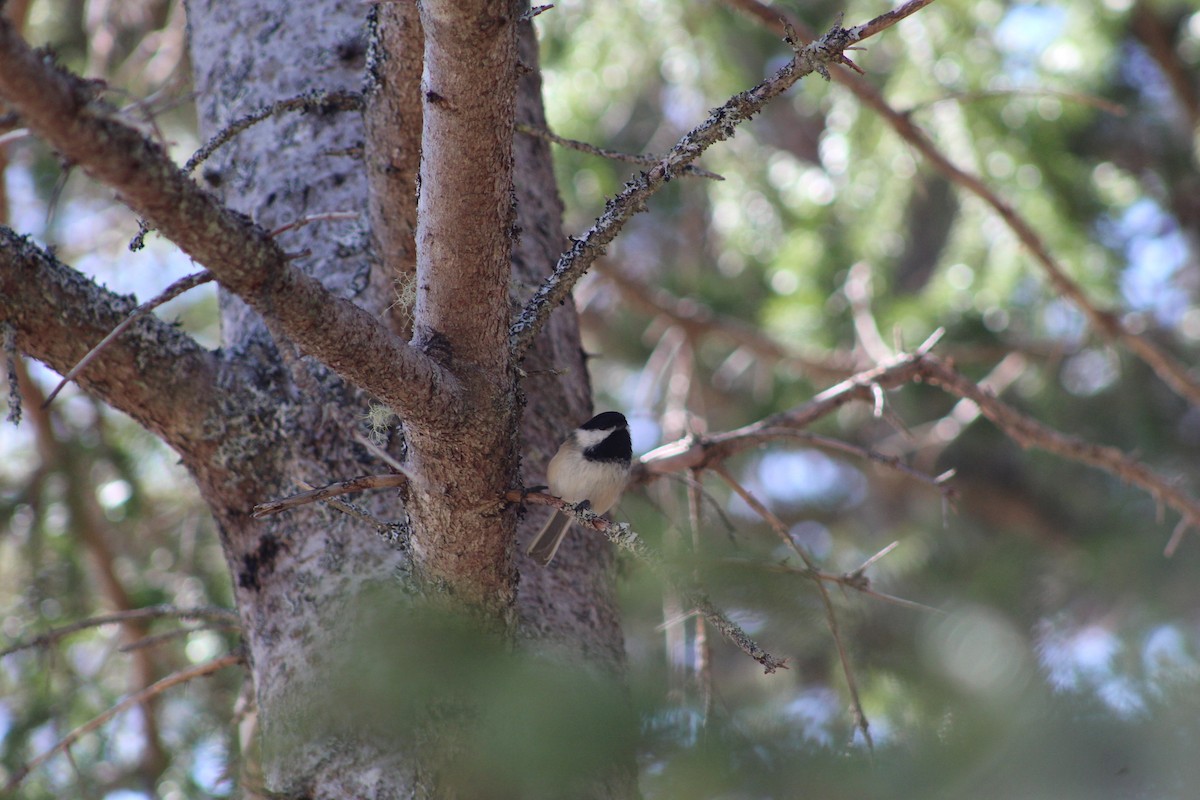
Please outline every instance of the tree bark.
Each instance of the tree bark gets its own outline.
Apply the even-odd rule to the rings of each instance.
[[[281,549],[273,570],[288,573],[258,589],[239,586],[239,606],[252,634],[255,678],[269,740],[277,728],[303,732],[303,708],[290,713],[289,689],[305,682],[295,665],[319,663],[313,631],[328,630],[347,597],[367,585],[389,582],[398,557],[360,523],[316,509],[280,520],[281,530],[257,521],[231,538],[262,542],[305,540],[307,547]],[[250,4],[190,4],[189,17],[203,135],[209,136],[237,115],[304,90],[355,87],[361,79],[362,62],[337,57],[366,50],[360,6],[327,4],[305,8]],[[244,134],[216,159],[226,200],[270,228],[311,212],[362,208],[367,185],[359,165],[335,154],[363,136],[358,119],[345,115],[272,120]],[[612,555],[601,539],[577,537],[558,560],[555,577],[519,559],[524,574],[515,607],[522,637],[618,676],[623,668],[623,645],[612,584]],[[276,485],[262,487],[258,500],[291,490],[289,475],[319,481],[380,470],[349,437],[369,401],[309,359],[294,364],[288,396],[304,398],[289,414],[286,451],[279,454]],[[567,304],[523,365],[530,378],[520,438],[527,483],[538,481],[562,434],[588,415],[590,390],[573,309]],[[365,746],[335,753],[322,746],[278,749],[277,761],[266,768],[273,789],[348,795],[363,791],[360,775],[377,773],[397,795],[421,788],[423,772],[416,753],[381,752]],[[512,247],[512,293],[521,299],[544,275],[562,247],[561,212],[547,146],[529,138],[513,148],[520,236]],[[297,232],[287,250],[307,250],[323,284],[378,315],[396,301],[390,270],[366,272],[366,264],[396,261],[396,253],[371,253],[365,225],[336,223],[349,230],[333,231],[315,225]],[[408,454],[415,471],[433,483],[470,485],[464,478],[478,474],[480,431],[467,425],[459,440],[439,439],[438,475]],[[273,343],[263,324],[237,300],[228,299],[222,314],[229,348],[269,354]],[[411,127],[423,118],[411,113],[412,85],[394,84],[382,87],[396,103],[396,118],[376,120],[368,129],[391,142],[418,142]],[[426,501],[441,520],[414,530],[414,538],[457,555],[446,535],[464,515],[441,492]],[[455,103],[467,108],[478,98],[441,85],[424,87],[426,107],[449,117],[450,134],[456,133]],[[522,120],[544,125],[537,69],[521,78],[517,112]],[[512,540],[492,535],[501,546],[483,554],[509,593],[516,592]],[[396,10],[384,8],[383,46],[419,48],[410,14],[402,21],[410,27],[396,36]],[[490,174],[504,165],[464,161],[452,150],[440,156],[440,166],[477,180],[481,169]],[[472,417],[493,441],[509,427],[490,402]],[[493,250],[508,243],[510,206],[504,205],[489,222]],[[536,48],[530,24],[521,24],[521,60],[536,68]],[[406,511],[394,498],[374,498],[374,512],[385,518],[400,519]],[[613,769],[614,797],[633,788],[631,762]],[[508,293],[494,275],[468,277],[486,291],[500,290],[507,311]],[[479,359],[503,357],[504,324]],[[305,555],[338,552],[311,575]],[[388,199],[374,193],[375,219],[389,218]],[[513,395],[492,391],[505,413],[516,413]],[[459,299],[435,273],[428,280],[452,303]],[[386,54],[391,62],[410,66],[414,55],[403,50]],[[512,455],[502,465],[506,481],[516,481]],[[533,512],[522,527],[527,537],[542,519]],[[495,498],[467,495],[458,500],[478,506]],[[428,340],[437,323],[416,330],[416,341]],[[509,127],[491,147],[511,145],[511,121]],[[431,221],[444,211],[435,207],[421,210]],[[398,455],[413,444],[396,441],[392,449]],[[412,164],[412,153],[395,152],[401,163]],[[408,200],[402,189],[391,196],[391,203]],[[306,613],[275,614],[274,609],[304,609]],[[426,46],[439,47],[435,27]],[[284,643],[312,641],[299,651]],[[452,563],[439,574],[451,574],[462,564]],[[472,333],[450,331],[458,342]],[[474,56],[469,48],[457,56],[468,61]],[[485,525],[511,530],[491,518]],[[402,183],[404,170],[388,173]]]
[[[518,369],[508,350],[509,321],[562,251],[561,209],[546,144],[531,138],[513,142],[513,120],[544,126],[534,36],[516,3],[427,3],[422,7],[425,61],[422,115],[412,114],[413,15],[384,10],[375,46],[402,68],[374,87],[387,102],[368,102],[368,120],[343,112],[276,115],[242,132],[213,155],[203,171],[204,192],[166,162],[160,150],[85,97],[81,85],[37,60],[9,29],[2,30],[0,87],[32,129],[118,195],[218,277],[224,348],[212,353],[151,317],[117,340],[80,377],[79,384],[142,422],[180,453],[215,516],[235,589],[263,738],[263,789],[295,797],[437,796],[448,786],[427,747],[375,737],[373,730],[335,724],[329,677],[347,669],[386,673],[389,665],[356,663],[353,617],[383,596],[440,595],[476,609],[509,638],[620,681],[625,661],[612,580],[613,555],[600,537],[572,536],[550,571],[539,569],[520,556],[514,536],[529,538],[547,513],[533,510],[524,521],[500,499],[506,488],[543,481],[545,464],[566,432],[590,415],[590,388],[571,301],[557,311]],[[202,139],[259,107],[315,90],[354,90],[362,84],[368,46],[367,8],[351,1],[293,5],[272,0],[196,0],[187,6]],[[19,348],[64,372],[133,307],[22,239],[6,233],[0,243],[1,318],[16,328]],[[379,492],[358,502],[379,519],[406,520],[411,536],[389,543],[356,518],[313,506],[258,521],[249,515],[254,504],[295,491],[299,481],[320,483],[383,469],[353,438],[375,398],[403,412],[385,447],[414,477],[405,493]],[[423,123],[426,146],[415,258],[417,281],[412,344],[393,314],[412,215],[408,178],[418,137],[411,126]],[[622,753],[586,782],[588,796],[623,797],[635,793],[633,757]],[[263,232],[320,212],[368,209],[369,215],[293,228],[274,239]]]

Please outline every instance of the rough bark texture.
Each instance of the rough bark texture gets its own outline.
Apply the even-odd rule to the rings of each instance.
[[[341,610],[356,591],[375,583],[389,584],[402,558],[362,524],[320,508],[285,516],[273,523],[251,522],[240,513],[254,502],[293,490],[295,478],[316,482],[380,470],[351,440],[368,400],[311,359],[293,359],[288,342],[279,342],[291,373],[283,372],[263,322],[240,301],[227,297],[222,309],[227,348],[254,361],[265,389],[256,411],[241,411],[255,431],[236,436],[246,449],[271,454],[236,501],[215,496],[236,579],[268,741],[282,742],[269,753],[266,775],[272,789],[325,796],[401,795],[422,787],[422,775],[413,753],[375,752],[365,745],[335,746],[328,740],[306,738],[304,699],[294,691],[319,673]],[[365,30],[361,5],[277,8],[269,4],[193,4],[188,8],[203,128],[209,135],[240,114],[305,90],[349,88],[360,83]],[[333,154],[365,136],[353,114],[314,119],[311,115],[269,121],[241,136],[215,159],[222,197],[267,228],[313,212],[364,208],[367,191],[361,164]],[[612,589],[611,551],[599,537],[572,536],[551,572],[524,564],[517,611],[523,637],[612,672],[623,669],[623,646]],[[563,433],[589,415],[589,387],[573,311],[558,312],[523,366],[531,374],[520,442],[527,482],[536,482]],[[559,204],[546,145],[523,137],[514,150],[520,234],[512,248],[514,294],[522,295],[544,275],[564,245]],[[396,299],[388,271],[367,268],[390,260],[369,252],[365,224],[324,222],[286,235],[287,251],[313,250],[299,265],[318,274],[324,285],[378,315]],[[441,439],[442,468],[451,480],[479,464],[478,442]],[[539,78],[535,71],[521,80],[521,120],[542,123]],[[511,582],[511,542],[500,541],[505,549],[487,555],[502,582]],[[379,496],[372,509],[385,519],[404,517],[398,499]],[[445,515],[430,528],[454,528],[459,516],[443,493],[439,505]],[[532,29],[522,24],[523,62],[537,64]],[[631,789],[631,763],[614,772],[614,795]],[[413,117],[400,115],[393,126],[412,137]],[[474,177],[485,164],[460,162],[463,172]],[[533,511],[523,528],[535,529],[542,517]],[[434,531],[433,547],[445,547],[445,538]],[[509,403],[514,399],[492,389],[492,396]]]

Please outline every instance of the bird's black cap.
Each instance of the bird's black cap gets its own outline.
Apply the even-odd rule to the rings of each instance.
[[[610,430],[628,427],[628,423],[624,415],[618,412],[612,411],[606,411],[595,416],[580,426],[581,430]]]

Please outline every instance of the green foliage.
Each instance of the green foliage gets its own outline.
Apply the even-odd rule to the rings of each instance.
[[[897,455],[931,475],[955,468],[959,498],[944,525],[938,493],[854,456],[782,444],[736,464],[736,476],[779,514],[828,572],[850,570],[893,539],[901,546],[868,571],[878,590],[943,608],[968,629],[982,613],[1003,646],[1020,654],[1022,687],[1013,702],[946,685],[950,645],[926,633],[940,618],[839,591],[833,597],[877,740],[877,784],[847,778],[837,754],[851,752],[847,692],[815,591],[805,579],[739,566],[701,572],[718,605],[746,615],[765,648],[792,656],[801,674],[744,685],[735,678],[745,659],[723,641],[711,642],[716,703],[704,743],[683,736],[660,767],[643,774],[649,796],[858,796],[953,797],[992,785],[990,796],[1118,797],[1132,785],[1173,797],[1195,777],[1154,757],[1139,781],[1135,766],[1091,773],[1088,759],[1147,758],[1136,737],[1171,741],[1179,718],[1164,714],[1160,683],[1140,670],[1157,636],[1165,637],[1194,690],[1200,655],[1187,597],[1198,555],[1190,538],[1172,561],[1161,555],[1177,516],[1113,477],[1017,445],[981,418],[958,424],[954,399],[933,388],[908,387],[889,395],[889,405],[911,434],[855,409],[821,422],[820,432]],[[1062,431],[1125,449],[1196,491],[1188,461],[1197,441],[1196,415],[1136,358],[1092,332],[994,210],[935,170],[882,119],[841,86],[808,79],[701,161],[726,181],[678,180],[611,250],[610,263],[624,274],[762,330],[806,357],[860,355],[848,280],[869,275],[869,317],[884,344],[913,347],[939,325],[948,331],[941,347],[967,375],[981,380],[1010,352],[1023,358],[1003,397],[1017,408]],[[1156,53],[1135,33],[1131,3],[942,2],[932,5],[853,55],[882,96],[928,134],[937,149],[1011,203],[1096,306],[1116,311],[1186,363],[1196,355],[1196,220],[1183,199],[1196,186],[1198,159],[1181,104],[1158,65],[1173,58],[1196,85],[1200,20],[1186,2],[1146,4],[1170,35],[1174,51]],[[629,3],[604,7],[569,3],[539,19],[547,54],[549,116],[555,131],[615,150],[662,152],[729,94],[756,82],[786,57],[786,46],[723,3]],[[834,381],[712,334],[689,336],[680,350],[668,317],[651,318],[610,299],[611,284],[596,278],[585,329],[606,401],[634,417],[644,450],[680,434],[680,412],[699,430],[725,431],[804,401]],[[709,475],[712,504],[727,509],[736,534],[709,510],[698,544],[700,561],[786,559],[776,537]],[[556,156],[570,221],[580,231],[631,168],[562,150]],[[681,489],[662,487],[651,494],[658,511],[628,497],[622,509],[652,541],[666,524],[688,530]],[[787,703],[821,690],[837,691],[836,711],[818,725],[824,739],[796,738],[804,724],[782,712]],[[748,732],[736,722],[766,701],[773,726]],[[694,732],[700,722],[666,710],[658,730]],[[810,26],[822,31],[839,9],[804,4]],[[884,3],[854,3],[845,9],[848,24],[879,14]],[[1054,686],[1058,669],[1093,670],[1090,679]],[[656,593],[631,604],[631,617],[656,615]],[[791,754],[797,770],[757,759],[766,751]],[[988,648],[979,643],[967,670],[986,671]],[[990,733],[973,720],[981,701],[997,723]],[[650,669],[665,653],[653,647],[634,669]],[[1127,687],[1136,711],[1120,705],[1118,685]],[[1103,657],[1088,650],[1092,634],[1106,642]],[[996,781],[1026,758],[1037,766]],[[632,625],[631,641],[652,632]]]

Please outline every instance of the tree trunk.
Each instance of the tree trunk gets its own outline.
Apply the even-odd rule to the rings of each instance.
[[[263,791],[291,797],[510,796],[628,796],[635,793],[622,639],[613,588],[613,554],[599,537],[572,536],[549,571],[530,564],[517,548],[545,518],[545,509],[522,518],[501,496],[523,482],[538,483],[562,436],[590,414],[590,389],[572,303],[554,312],[531,349],[510,347],[509,324],[566,244],[547,146],[534,138],[512,139],[513,122],[544,126],[536,44],[518,2],[435,0],[370,9],[358,3],[283,4],[275,0],[196,0],[187,6],[201,136],[206,139],[272,103],[307,98],[304,112],[276,110],[218,147],[200,170],[203,192],[151,141],[98,100],[94,86],[54,66],[0,18],[0,91],[37,135],[99,181],[214,275],[220,286],[224,347],[213,353],[155,317],[141,317],[79,373],[77,384],[136,419],[179,452],[214,514],[233,581],[257,706]],[[135,308],[133,302],[101,288],[36,244],[0,229],[0,319],[20,350],[64,373]],[[373,492],[358,503],[379,525],[315,504],[258,521],[253,505],[313,485],[388,469],[356,436],[374,405],[403,412],[381,444],[409,478],[401,492]],[[359,90],[365,78],[364,117],[320,92]],[[358,217],[311,220],[312,215],[349,211]],[[464,617],[478,624],[462,639]],[[420,62],[423,86],[412,87]]]
[[[428,750],[399,748],[323,725],[328,676],[346,665],[345,648],[356,646],[348,623],[355,601],[373,586],[397,593],[396,573],[406,574],[411,553],[393,546],[356,519],[317,505],[258,521],[247,514],[253,504],[297,490],[298,480],[316,484],[386,469],[354,440],[373,401],[323,364],[305,355],[233,294],[222,291],[223,386],[229,387],[215,453],[183,451],[218,522],[236,590],[265,744],[263,770],[267,789],[298,797],[383,797],[437,794],[446,777],[422,761]],[[269,231],[309,215],[335,211],[360,211],[358,220],[320,221],[278,237],[288,253],[307,252],[294,263],[329,289],[398,328],[396,306],[405,302],[403,258],[395,236],[372,236],[368,207],[368,171],[354,154],[366,135],[359,114],[330,112],[278,115],[246,130],[218,151],[203,169],[203,179],[225,202]],[[202,139],[261,106],[316,90],[360,88],[369,47],[366,7],[355,3],[280,4],[277,0],[213,1],[187,5]],[[623,646],[612,585],[612,553],[599,538],[576,535],[561,552],[551,573],[529,565],[508,540],[492,565],[516,598],[510,614],[522,639],[617,677],[623,669]],[[571,304],[559,311],[523,366],[528,375],[519,443],[525,482],[536,483],[563,433],[588,416],[590,389]],[[561,209],[546,145],[529,137],[513,145],[519,240],[513,245],[511,295],[520,299],[543,277],[562,248]],[[422,120],[411,112],[411,85],[383,86],[396,107],[394,125],[368,124],[373,137],[389,137],[386,147],[365,147],[374,157],[412,165]],[[438,484],[472,485],[483,432],[467,427],[438,458]],[[536,47],[530,25],[520,24],[521,61],[532,68],[518,83],[518,120],[543,125]],[[372,193],[373,218],[388,219],[388,205],[414,197],[404,186],[412,171],[385,164],[382,173],[400,184],[392,194]],[[632,760],[622,759],[591,790],[601,796],[623,796],[632,792]],[[360,501],[377,517],[400,521],[407,513],[398,495],[381,491]],[[419,39],[401,34],[384,45],[399,64]],[[412,444],[397,429],[385,446],[397,459],[412,458]],[[418,33],[414,15],[398,7],[383,7]],[[444,525],[454,527],[457,498],[443,502]],[[524,538],[545,518],[532,511],[520,528]],[[495,498],[471,497],[466,500],[497,505]],[[423,503],[438,502],[433,492],[423,492]],[[403,207],[391,209],[397,218],[413,211]],[[474,164],[481,175],[496,165]],[[520,592],[511,570],[520,567]]]

